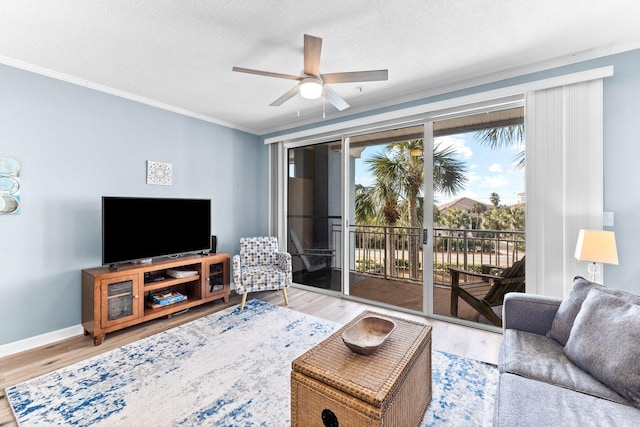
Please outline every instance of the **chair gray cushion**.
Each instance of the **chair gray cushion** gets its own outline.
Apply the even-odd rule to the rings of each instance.
[[[250,266],[241,268],[241,279],[245,292],[251,292],[267,290],[278,290],[287,287],[289,283],[288,279],[289,275],[286,270],[280,268],[274,265],[263,265],[261,266]]]
[[[635,295],[619,290],[607,288],[595,283],[589,281],[581,277],[575,277],[572,288],[566,298],[565,297],[560,305],[552,323],[551,329],[547,332],[547,336],[554,339],[564,346],[568,339],[575,319],[589,291],[594,287],[606,293],[623,298],[625,300],[634,304],[640,304],[640,296]]]
[[[509,329],[504,331],[503,339],[498,368],[501,373],[511,373],[523,377],[556,385],[565,388],[574,390],[597,397],[628,405],[628,401],[570,361],[564,353],[561,345],[554,340],[543,335],[516,330]]]
[[[627,399],[636,407],[640,407],[640,329],[640,306],[630,303],[619,297],[608,294],[597,288],[592,288],[588,294],[576,318],[568,340],[564,349],[566,356],[578,366]]]
[[[507,426],[529,427],[527,426],[596,426],[601,427],[610,426],[614,427],[638,426],[639,414],[637,409],[627,405],[623,405],[542,382],[529,380],[519,376],[510,374],[501,374],[494,409],[494,427]]]

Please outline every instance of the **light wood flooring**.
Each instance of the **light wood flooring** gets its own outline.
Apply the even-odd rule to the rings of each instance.
[[[164,318],[155,320],[120,331],[108,334],[102,345],[94,346],[92,337],[79,336],[0,359],[0,426],[17,426],[15,420],[4,394],[4,389],[10,386],[102,353],[217,311],[240,302],[240,297],[233,293],[229,303],[216,302],[193,308],[184,314],[170,318]],[[289,302],[289,308],[340,323],[346,323],[366,309],[424,322],[433,326],[432,334],[433,348],[462,356],[495,364],[497,363],[498,350],[502,335],[494,332],[485,331],[372,306],[342,298],[307,291],[290,287],[287,291]],[[249,299],[257,298],[281,306],[285,305],[280,291],[249,294]]]

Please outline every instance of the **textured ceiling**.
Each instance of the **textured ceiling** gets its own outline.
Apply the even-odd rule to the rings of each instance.
[[[466,0],[331,0],[311,2],[296,0],[228,0],[224,1],[128,0],[17,0],[0,2],[0,62],[9,64],[158,105],[218,123],[259,134],[333,118],[414,99],[476,83],[486,82],[537,69],[640,47],[639,0]],[[298,96],[277,108],[268,105],[295,85],[295,81],[231,72],[234,66],[298,75],[303,67],[303,37],[304,33],[323,38],[320,72],[324,73],[389,68],[389,81],[331,85],[352,107],[340,113],[321,99],[308,101]]]

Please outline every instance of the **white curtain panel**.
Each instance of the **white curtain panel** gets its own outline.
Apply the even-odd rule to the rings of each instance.
[[[602,229],[603,203],[603,99],[602,78],[583,82],[526,93],[525,114],[526,142],[526,194],[527,292],[551,296],[565,297],[576,275],[587,276],[587,264],[579,262],[573,257],[579,229]]]

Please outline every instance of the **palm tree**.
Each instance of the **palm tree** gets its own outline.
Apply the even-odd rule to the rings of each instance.
[[[442,214],[438,207],[434,202],[433,204],[433,224],[442,224]]]
[[[504,223],[510,231],[520,231],[524,230],[525,220],[525,210],[521,207],[517,207],[513,206],[511,207],[506,207],[502,208]]]
[[[480,228],[480,215],[484,213],[487,209],[487,207],[484,203],[475,202],[471,207],[471,213],[472,213],[476,214],[476,224],[475,228],[477,229]]]
[[[465,228],[469,223],[470,218],[467,211],[453,208],[448,210],[443,216],[443,219],[448,228]]]
[[[356,224],[383,225],[391,227],[395,226],[400,218],[397,195],[393,189],[385,182],[376,182],[375,186],[367,187],[360,185],[356,185],[355,190],[355,212]],[[385,264],[385,271],[391,272],[392,266],[395,266],[395,251],[389,249]],[[394,247],[394,242],[392,234],[385,226],[385,247],[390,248]],[[367,242],[363,242],[363,247],[368,249],[369,245],[368,236],[372,233],[366,232],[364,234],[367,238]]]
[[[524,123],[495,128],[484,129],[476,132],[475,137],[478,143],[486,145],[492,149],[508,148],[523,142],[525,138],[525,134]],[[524,169],[525,165],[525,153],[523,149],[514,156],[515,168],[518,169]]]
[[[500,201],[500,197],[496,192],[492,192],[490,195],[490,202],[497,208],[499,205]]]
[[[384,151],[368,160],[369,169],[374,175],[377,183],[373,186],[385,185],[392,187],[396,193],[398,201],[403,200],[407,203],[408,225],[414,227],[419,227],[422,219],[418,215],[418,198],[422,191],[422,186],[424,179],[424,161],[423,154],[415,155],[416,152],[423,153],[424,143],[422,139],[396,142],[387,145]],[[467,169],[464,163],[454,157],[455,153],[453,146],[441,150],[437,144],[433,150],[433,185],[434,191],[453,196],[463,189],[467,180],[466,175]]]
[[[486,212],[483,218],[483,228],[489,230],[494,230],[493,236],[495,240],[494,246],[496,257],[499,257],[499,230],[503,229],[504,220],[502,213],[502,209],[494,206]]]
[[[423,155],[424,143],[423,139],[417,139],[390,143],[385,148],[383,152],[366,161],[369,165],[369,170],[374,174],[376,182],[374,186],[384,190],[374,190],[372,194],[378,199],[378,205],[383,207],[383,211],[406,202],[408,225],[419,229],[422,220],[418,215],[418,202],[424,180],[424,159]],[[464,163],[455,158],[453,148],[440,149],[438,144],[433,150],[433,187],[435,191],[442,192],[446,194],[455,194],[463,188],[466,181],[466,167]],[[419,232],[418,236],[409,236],[410,272],[411,277],[417,278],[418,265]],[[385,218],[386,225],[395,225],[389,221]]]
[[[525,226],[525,212],[524,208],[520,207],[503,207],[502,210],[502,217],[505,225],[512,231],[523,231]],[[516,247],[518,243],[514,241],[513,244],[514,249],[512,252],[512,263],[516,261]],[[514,240],[516,236],[514,233]],[[520,237],[519,235],[516,237]]]
[[[488,230],[498,230],[502,229],[503,225],[503,219],[501,215],[501,209],[494,207],[495,208],[488,209],[483,218],[483,229]]]
[[[356,224],[395,226],[400,218],[396,194],[386,184],[382,183],[379,185],[368,187],[358,184],[355,187],[355,214]],[[361,246],[366,250],[371,247],[371,236],[375,236],[368,227],[360,228],[363,232],[364,239]],[[389,256],[386,260],[385,270],[390,272],[391,266],[395,265],[395,251],[389,251]],[[392,241],[390,233],[385,233],[385,247],[392,247]]]

